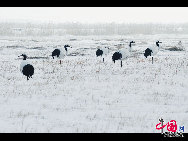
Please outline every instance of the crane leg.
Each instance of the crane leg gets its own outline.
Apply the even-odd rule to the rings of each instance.
[[[122,60],[121,62],[121,68],[122,66]]]
[[[152,58],[152,65],[153,63],[153,56]]]
[[[103,61],[104,63],[104,59],[103,57]]]
[[[60,59],[60,63],[61,65],[61,61]]]

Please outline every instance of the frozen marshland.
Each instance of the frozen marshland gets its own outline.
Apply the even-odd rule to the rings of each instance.
[[[156,130],[156,126],[159,122],[159,118],[163,118],[165,124],[171,120],[176,120],[178,127],[184,125],[186,133],[188,125],[188,38],[188,34],[166,34],[144,35],[134,34],[136,35],[93,36],[73,36],[69,35],[63,36],[46,36],[41,37],[33,36],[27,37],[1,36],[0,39],[0,119],[0,132],[77,132],[81,133],[86,132],[106,132],[147,133],[160,133],[161,131]],[[131,57],[124,61],[122,69],[120,66],[120,61],[113,63],[111,58],[113,53],[117,50],[118,44],[123,44],[127,47],[130,40],[137,42],[133,46],[133,51]],[[20,64],[22,60],[17,57],[23,53],[26,53],[35,68],[35,72],[33,79],[27,80],[20,71]],[[150,43],[153,43],[157,40],[163,41],[162,47],[154,59],[154,64],[151,63],[151,57],[146,59],[143,54],[144,50],[148,47]],[[50,56],[52,51],[56,48],[63,47],[66,43],[72,46],[68,51],[68,55],[62,61],[61,66],[56,58],[53,60]],[[95,53],[98,47],[104,46],[110,47],[110,52],[103,64],[101,56],[97,58]],[[165,50],[166,46],[175,46],[180,39],[186,50],[184,51],[173,51]]]

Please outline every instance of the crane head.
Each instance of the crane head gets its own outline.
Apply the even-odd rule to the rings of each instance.
[[[26,61],[27,55],[26,54],[22,54],[19,56],[17,57],[21,57],[22,56],[24,61],[25,59]]]

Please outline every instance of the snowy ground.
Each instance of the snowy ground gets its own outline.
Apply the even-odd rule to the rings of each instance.
[[[49,37],[0,37],[0,120],[0,132],[90,132],[115,132],[138,133],[161,133],[155,127],[159,122],[159,118],[163,118],[166,123],[172,120],[176,120],[178,127],[183,125],[187,133],[188,121],[188,51],[171,51],[164,50],[166,45],[175,45],[180,39],[187,50],[188,42],[188,35],[133,35],[131,36],[81,36]],[[120,67],[120,60],[114,64],[111,59],[112,55],[117,49],[117,44],[124,44],[127,46],[129,40],[133,40],[137,43],[133,47],[133,55],[123,62],[123,68]],[[26,53],[35,68],[35,73],[32,80],[27,81],[26,77],[22,75],[19,69],[21,61],[17,56]],[[58,64],[58,60],[53,60],[50,56],[55,47],[69,43],[73,48],[68,51],[69,55],[64,59],[62,65]],[[143,52],[149,45],[157,40],[163,41],[162,48],[154,59],[154,64],[151,64],[151,58],[144,58]],[[102,63],[102,58],[96,58],[95,54],[96,48],[106,46],[110,47],[110,53],[105,59],[105,63]]]

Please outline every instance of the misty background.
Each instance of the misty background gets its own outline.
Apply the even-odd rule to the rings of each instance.
[[[76,23],[72,22],[62,23],[56,24],[58,23],[41,23],[43,24],[35,23],[26,23],[6,22],[1,22],[0,25],[0,35],[3,36],[52,36],[73,35],[79,35],[83,36],[92,35],[117,35],[138,34],[187,34],[188,32],[188,23],[176,24],[159,24],[147,23],[143,24],[135,23],[121,23],[123,24],[117,23],[91,23],[87,24],[83,23]]]
[[[75,35],[80,35],[84,36],[91,35],[117,35],[140,34],[188,34],[188,16],[185,14],[188,13],[188,7],[0,7],[0,36],[52,36]]]

